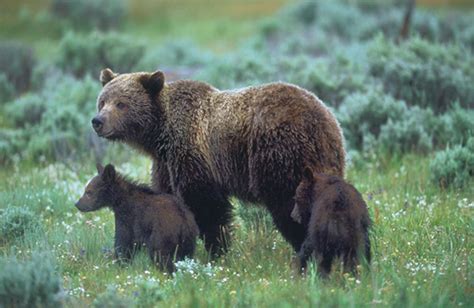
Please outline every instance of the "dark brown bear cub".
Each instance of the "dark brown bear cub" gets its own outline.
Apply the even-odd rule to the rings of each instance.
[[[307,235],[297,255],[298,266],[302,269],[306,268],[307,260],[314,254],[317,264],[318,273],[323,277],[327,277],[330,272],[334,259],[339,258],[344,263],[344,271],[356,274],[356,268],[360,261],[361,257],[364,253],[368,264],[371,257],[369,236],[368,231],[371,224],[366,204],[358,191],[352,186],[339,177],[322,174],[313,174],[310,168],[305,168],[303,178],[296,190],[295,203],[291,216],[294,220],[307,228]]]
[[[84,194],[76,204],[77,208],[83,212],[95,211],[103,207],[110,207],[115,215],[115,254],[118,259],[130,259],[136,249],[145,245],[148,249],[149,254],[153,261],[158,264],[161,269],[170,272],[174,270],[173,259],[181,260],[194,254],[196,238],[199,232],[192,213],[174,196],[166,194],[157,194],[144,185],[138,185],[127,180],[121,175],[116,172],[114,166],[109,164],[105,168],[98,166],[98,174],[86,186]]]

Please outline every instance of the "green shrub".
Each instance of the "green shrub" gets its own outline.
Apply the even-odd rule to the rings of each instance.
[[[258,51],[251,49],[243,49],[238,53],[216,59],[213,65],[208,66],[198,74],[197,78],[202,79],[221,89],[226,89],[245,86],[254,85],[272,80],[272,75],[275,79],[274,73],[275,68],[272,65],[271,60]]]
[[[158,302],[162,301],[164,299],[165,293],[161,288],[159,283],[155,281],[145,280],[138,283],[138,289],[136,301],[137,307],[147,308],[148,307],[152,307],[156,306]]]
[[[106,291],[99,295],[93,302],[92,306],[96,308],[126,308],[133,307],[133,302],[129,298],[125,297],[119,295],[117,290],[113,286],[109,286]]]
[[[474,136],[474,109],[465,109],[459,106],[459,104],[454,104],[456,105],[441,116],[437,126],[433,127],[433,132],[434,144],[438,146],[454,145],[458,144],[465,145],[468,139]]]
[[[44,88],[39,92],[22,97],[10,103],[5,106],[5,114],[17,130],[3,130],[2,134],[5,138],[0,145],[0,155],[7,159],[10,154],[16,150],[21,150],[19,154],[30,159],[37,159],[42,156],[53,158],[64,158],[78,151],[88,149],[87,142],[87,136],[91,133],[90,120],[94,113],[96,96],[100,89],[99,82],[88,78],[77,80],[69,76],[64,76],[59,80],[54,79],[45,82]]]
[[[435,156],[430,165],[431,179],[441,187],[452,187],[461,188],[467,185],[471,181],[474,176],[474,137],[468,140],[466,146],[458,145],[439,152]]]
[[[424,152],[431,150],[432,146],[432,139],[433,131],[430,129],[436,121],[432,111],[430,110],[424,110],[416,106],[407,110],[406,114],[401,119],[389,119],[386,124],[382,125],[380,129],[380,134],[378,140],[379,144],[385,149],[391,152],[401,153],[413,151]]]
[[[240,229],[245,233],[251,232],[249,230],[260,231],[265,232],[274,228],[274,227],[271,215],[263,208],[255,205],[245,204],[237,200],[233,200],[235,216],[236,216],[236,221]]]
[[[4,209],[0,210],[0,242],[5,242],[12,241],[16,239],[21,238],[27,232],[33,230],[39,226],[39,217],[31,211],[22,207],[15,207],[11,206]]]
[[[0,307],[62,307],[64,294],[61,287],[61,280],[50,260],[49,256],[37,253],[32,256],[30,260],[20,261],[14,258],[2,258],[0,261]]]
[[[15,91],[14,87],[9,81],[4,73],[0,73],[0,106],[1,106],[11,99],[13,98]]]
[[[355,149],[364,149],[373,145],[373,141],[377,139],[380,133],[382,126],[386,124],[390,121],[395,122],[407,115],[407,107],[404,102],[395,99],[389,95],[385,95],[379,90],[372,89],[367,93],[356,93],[349,96],[343,101],[336,114],[339,121],[343,129],[346,140],[350,148]]]
[[[87,74],[94,76],[98,76],[101,69],[107,67],[111,68],[118,73],[130,72],[136,66],[143,56],[144,49],[144,45],[131,37],[120,35],[116,33],[106,33],[94,32],[87,34],[77,34],[69,31],[65,36],[60,43],[59,54],[56,60],[56,64],[66,72],[70,72],[76,76],[81,77]]]
[[[335,60],[328,60],[323,58],[316,60],[312,60],[308,57],[300,57],[293,59],[280,61],[281,67],[279,70],[284,80],[298,85],[313,92],[328,105],[335,107],[339,106],[343,99],[353,92],[362,91],[366,88],[366,82],[365,77],[358,68],[353,66],[347,59],[340,58]]]
[[[23,92],[29,89],[32,71],[35,64],[35,60],[33,52],[31,48],[23,43],[12,41],[0,41],[0,71],[6,78],[10,84],[14,87],[16,92]],[[6,87],[3,84],[2,87]]]
[[[153,71],[157,69],[181,67],[193,68],[202,66],[210,62],[211,58],[211,55],[198,47],[190,41],[184,40],[178,40],[174,41],[169,41],[162,44],[158,47],[148,50],[138,64],[134,68],[134,70],[141,71]]]
[[[81,30],[87,30],[98,29],[103,30],[116,29],[123,23],[126,13],[125,0],[120,0],[53,0],[51,6],[51,13],[65,21],[65,27]]]
[[[0,162],[5,163],[19,160],[21,151],[25,149],[27,144],[26,141],[30,132],[24,129],[12,129],[4,128],[0,130]]]
[[[378,38],[369,51],[369,65],[371,74],[382,81],[386,91],[396,98],[405,100],[408,105],[417,105],[423,108],[431,108],[436,112],[442,112],[450,108],[455,101],[459,102],[462,107],[474,107],[474,87],[470,86],[474,83],[474,58],[471,53],[459,46],[446,46],[435,44],[416,38],[407,41],[398,46],[382,38]]]

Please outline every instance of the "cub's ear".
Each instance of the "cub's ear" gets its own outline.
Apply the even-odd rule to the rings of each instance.
[[[102,164],[98,163],[96,165],[97,171],[99,175],[103,173],[104,169],[104,166]]]
[[[311,182],[313,182],[314,178],[312,170],[308,167],[305,167],[303,171],[302,178],[304,180]]]
[[[165,79],[164,73],[161,71],[155,71],[154,73],[147,75],[141,76],[140,81],[145,89],[153,96],[159,93],[162,89],[164,85]]]
[[[107,69],[103,69],[100,73],[100,80],[103,86],[104,86],[118,75],[119,74],[115,74],[110,68],[105,68]]]
[[[116,176],[116,172],[114,166],[110,164],[106,165],[101,175],[103,180],[107,181],[108,182],[112,182],[114,181]]]
[[[296,222],[300,224],[302,223],[302,219],[298,203],[295,203],[294,207],[290,215],[292,219]]]

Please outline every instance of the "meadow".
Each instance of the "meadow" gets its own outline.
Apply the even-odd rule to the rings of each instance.
[[[408,39],[398,40],[405,7],[392,1],[233,1],[190,1],[176,5],[169,1],[68,1],[26,1],[23,9],[7,0],[0,25],[0,307],[87,307],[152,307],[156,306],[217,307],[281,307],[300,306],[357,307],[373,306],[418,307],[474,306],[473,244],[474,232],[474,15],[472,8],[415,8]],[[306,277],[296,276],[290,266],[294,252],[274,227],[270,216],[263,208],[232,199],[235,217],[231,251],[211,262],[200,240],[195,259],[177,262],[177,272],[170,276],[155,269],[145,253],[139,253],[130,265],[117,264],[113,257],[113,214],[108,210],[82,215],[74,206],[88,180],[95,174],[95,162],[114,163],[119,171],[145,183],[149,182],[150,161],[124,145],[107,143],[94,135],[89,121],[95,113],[95,99],[100,90],[98,71],[107,66],[118,72],[163,69],[168,79],[189,78],[206,81],[223,90],[279,80],[295,83],[315,93],[333,110],[344,132],[348,157],[347,179],[359,189],[366,200],[374,223],[371,234],[373,259],[370,269],[362,268],[359,278],[335,271],[328,281],[321,281],[312,266]]]

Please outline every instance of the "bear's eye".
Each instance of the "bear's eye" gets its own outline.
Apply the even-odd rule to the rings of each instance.
[[[92,195],[92,191],[89,190],[85,192],[85,195],[88,196]]]
[[[125,109],[126,108],[126,104],[121,102],[118,102],[116,106],[117,106],[118,109]]]
[[[99,103],[99,110],[101,110],[104,106],[105,103],[102,99]]]

